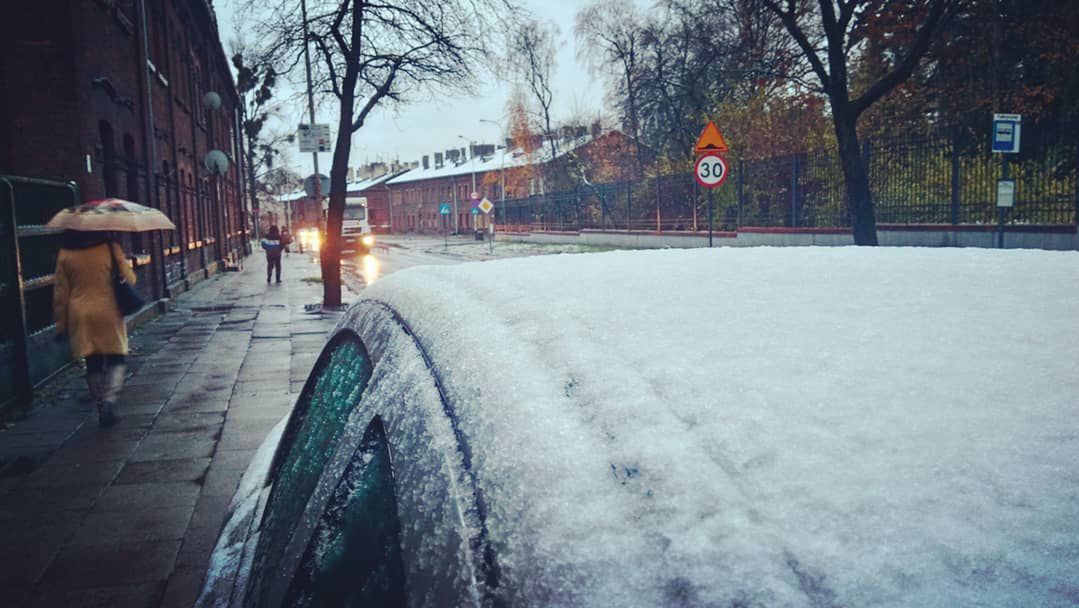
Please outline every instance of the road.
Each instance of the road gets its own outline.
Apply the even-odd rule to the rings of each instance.
[[[450,265],[466,262],[562,253],[578,253],[603,250],[576,245],[536,244],[501,242],[490,243],[476,241],[471,237],[451,237],[447,239],[430,236],[380,236],[378,247],[369,255],[347,254],[342,259],[342,277],[353,291],[358,291],[381,278],[413,266],[426,265]]]

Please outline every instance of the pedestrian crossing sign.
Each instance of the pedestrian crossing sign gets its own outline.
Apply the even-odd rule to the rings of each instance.
[[[440,215],[447,215],[451,214],[451,205],[448,203],[440,203]]]

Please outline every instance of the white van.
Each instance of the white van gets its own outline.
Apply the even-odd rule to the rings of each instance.
[[[367,197],[346,197],[341,236],[341,252],[351,251],[355,252],[368,253],[374,245],[375,239],[370,227],[367,215]]]

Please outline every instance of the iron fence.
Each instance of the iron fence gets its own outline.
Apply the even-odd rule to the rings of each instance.
[[[862,152],[867,168],[878,224],[996,224],[995,184],[1003,172],[1001,155],[989,153],[988,134],[970,128],[948,127],[929,133],[889,139],[865,139]],[[507,200],[496,209],[496,220],[504,227],[538,231],[618,230],[657,231],[705,231],[708,227],[708,210],[705,195],[690,172],[648,177],[637,181],[583,185],[574,190]],[[742,227],[841,228],[851,226],[841,165],[835,151],[812,151],[765,159],[730,159],[731,178],[715,191],[712,218],[714,230],[732,230]],[[1016,200],[1006,219],[1009,224],[1076,225],[1079,214],[1079,152],[1073,129],[1031,130],[1023,135],[1023,152],[1008,157],[1009,175],[1016,180]]]

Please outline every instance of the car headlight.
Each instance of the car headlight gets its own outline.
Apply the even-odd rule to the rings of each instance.
[[[375,242],[375,237],[369,234],[362,237],[362,242],[364,246],[369,248],[373,246]]]

